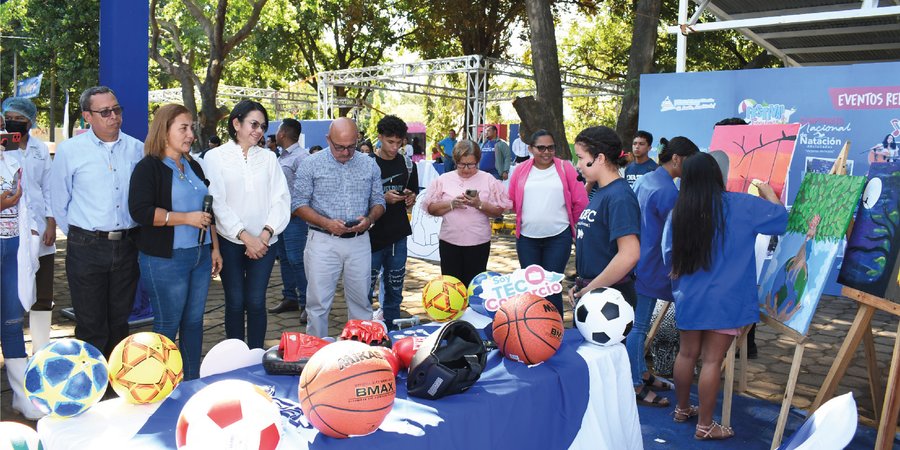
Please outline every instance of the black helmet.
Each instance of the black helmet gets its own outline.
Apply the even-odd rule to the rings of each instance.
[[[480,336],[474,326],[467,322],[458,320],[447,323],[430,335],[413,356],[408,372],[407,387],[409,395],[433,400],[448,395],[464,392],[479,379],[486,363],[487,352]]]

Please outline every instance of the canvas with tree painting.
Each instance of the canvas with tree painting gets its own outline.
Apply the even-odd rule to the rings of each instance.
[[[794,150],[800,124],[747,125],[715,126],[709,150],[719,163],[726,178],[726,191],[746,193],[750,190],[753,180],[757,179],[768,183],[780,198],[782,193]]]
[[[900,272],[900,162],[875,162],[870,165],[868,179],[859,210],[848,243],[838,280],[843,285],[889,300],[900,302],[900,285],[898,285],[898,272]]]
[[[830,271],[865,185],[866,177],[855,176],[806,173],[790,213],[787,232],[780,240],[770,263],[760,281],[759,294],[760,310],[804,336],[807,332]]]

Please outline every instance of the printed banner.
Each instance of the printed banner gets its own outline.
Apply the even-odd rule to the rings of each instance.
[[[509,299],[515,296],[529,292],[541,297],[545,297],[562,292],[561,281],[565,278],[563,274],[547,271],[538,265],[531,265],[525,268],[516,270],[513,274],[496,276],[486,279],[482,284],[482,291],[481,296],[484,300],[484,308],[489,312],[495,312]]]

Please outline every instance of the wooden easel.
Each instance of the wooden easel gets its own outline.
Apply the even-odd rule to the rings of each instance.
[[[826,401],[833,397],[839,382],[844,375],[861,341],[863,340],[871,395],[876,416],[879,423],[875,449],[880,450],[892,449],[900,405],[900,339],[895,338],[886,392],[881,396],[881,378],[877,366],[871,326],[871,321],[876,309],[882,310],[900,318],[900,304],[845,286],[842,290],[843,295],[858,302],[858,312],[817,396],[810,409],[811,414]],[[898,322],[897,336],[900,337],[900,322]]]

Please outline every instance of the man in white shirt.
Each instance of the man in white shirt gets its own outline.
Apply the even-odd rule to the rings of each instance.
[[[529,159],[531,155],[529,151],[528,146],[518,135],[511,145],[511,150],[515,159],[514,158],[514,163],[517,164]]]

